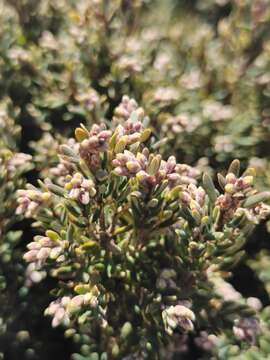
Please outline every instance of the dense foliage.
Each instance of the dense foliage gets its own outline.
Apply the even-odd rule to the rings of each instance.
[[[178,1],[141,0],[41,1],[0,0],[0,194],[2,206],[0,212],[0,359],[46,359],[53,358],[79,360],[148,359],[268,359],[270,352],[270,252],[268,235],[270,212],[269,96],[270,4],[268,0],[236,0]]]

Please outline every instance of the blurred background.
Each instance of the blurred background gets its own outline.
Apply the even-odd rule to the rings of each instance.
[[[266,0],[48,0],[0,0],[0,153],[4,157],[7,151],[28,153],[33,157],[33,165],[23,170],[25,179],[34,183],[48,174],[48,169],[57,163],[57,152],[59,145],[72,135],[75,127],[82,123],[88,126],[99,121],[110,122],[115,108],[125,93],[134,98],[144,108],[163,157],[175,155],[179,162],[192,165],[211,174],[227,167],[234,158],[240,159],[243,167],[253,166],[259,175],[257,186],[261,191],[270,187],[270,1]],[[69,359],[79,346],[64,337],[64,331],[52,329],[49,320],[44,318],[43,312],[51,298],[50,291],[54,286],[54,280],[49,278],[29,289],[24,283],[25,265],[21,259],[25,247],[35,234],[30,221],[15,220],[8,223],[9,233],[0,232],[5,241],[0,242],[1,273],[0,278],[0,351],[4,360],[31,359]],[[245,296],[257,296],[265,306],[269,304],[270,284],[270,269],[269,224],[265,221],[248,241],[246,259],[236,267],[230,282]],[[9,221],[14,214],[14,204],[7,202],[7,194],[12,194],[17,188],[8,187],[1,190],[0,223]],[[190,336],[190,348],[180,354],[175,353],[174,359],[202,359],[203,351]]]

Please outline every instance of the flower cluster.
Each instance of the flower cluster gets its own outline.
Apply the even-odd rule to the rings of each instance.
[[[18,200],[19,205],[16,210],[16,214],[20,215],[21,214],[25,214],[26,217],[29,218],[34,216],[35,212],[37,212],[39,207],[45,202],[47,202],[50,198],[50,193],[48,192],[43,193],[34,187],[30,185],[29,184],[26,190],[22,189],[18,190]]]
[[[248,342],[253,345],[256,344],[256,339],[258,335],[259,335],[261,330],[257,319],[253,318],[244,318],[235,322],[233,329],[234,334],[239,340],[243,341]]]
[[[190,309],[183,305],[177,305],[175,306],[171,306],[165,309],[162,313],[163,320],[165,324],[166,330],[170,336],[171,335],[172,335],[174,330],[178,327],[182,328],[185,331],[189,331],[193,330],[194,327],[193,322],[195,321],[195,317],[194,313]]]
[[[90,200],[90,197],[94,197],[96,193],[96,192],[93,181],[88,179],[85,179],[81,173],[76,173],[72,176],[68,175],[66,178],[67,182],[66,181],[65,187],[69,192],[69,197],[85,205],[89,204]]]
[[[197,128],[201,123],[201,121],[199,117],[195,116],[191,117],[187,114],[183,113],[183,114],[176,116],[167,118],[162,126],[162,132],[165,134],[169,132],[170,132],[174,135],[178,135],[182,133],[191,133],[197,129]]]
[[[114,113],[115,117],[114,120],[116,120],[118,118],[125,120],[128,120],[132,113],[135,112],[138,114],[138,105],[136,101],[134,99],[130,99],[127,95],[124,95],[120,104],[115,108]],[[140,113],[142,111],[140,110],[139,110]]]
[[[65,260],[64,253],[64,249],[67,245],[66,241],[61,241],[57,239],[53,239],[47,236],[46,237],[42,236],[36,236],[33,242],[29,243],[27,247],[29,251],[24,254],[24,258],[27,262],[36,264],[40,266],[46,262],[48,258],[54,260],[61,262]]]
[[[85,139],[80,143],[79,152],[81,157],[89,166],[92,170],[96,170],[100,166],[100,162],[99,153],[106,152],[108,145],[108,139],[110,138],[111,132],[110,130],[106,130],[105,124],[98,125],[94,124],[89,132],[87,130],[83,129],[77,132],[77,139],[81,137]]]
[[[32,161],[32,156],[28,154],[22,153],[16,153],[8,160],[7,165],[7,170],[10,175],[11,176],[15,174],[18,169],[23,168],[24,165],[30,162],[31,159]]]
[[[95,296],[90,293],[82,295],[77,295],[71,298],[71,297],[66,296],[56,301],[53,301],[45,311],[45,315],[53,316],[52,325],[53,327],[57,327],[61,324],[68,326],[70,323],[70,318],[76,311],[80,310],[81,307],[85,306],[89,307],[96,308],[98,304],[98,300],[96,296]]]
[[[199,174],[196,170],[181,164],[177,164],[174,156],[172,156],[166,161],[162,160],[161,155],[151,156],[148,149],[144,148],[142,152],[138,152],[136,156],[130,151],[126,150],[122,153],[118,153],[112,163],[115,168],[114,173],[120,176],[136,177],[139,183],[145,186],[153,187],[159,184],[167,179],[171,186],[185,183],[196,182],[196,178]]]
[[[220,207],[221,211],[232,217],[233,213],[240,216],[245,215],[253,218],[256,223],[256,217],[258,214],[260,218],[267,217],[270,211],[270,207],[265,204],[260,204],[250,209],[248,209],[258,202],[259,203],[263,198],[268,196],[268,192],[262,193],[258,196],[253,190],[252,186],[254,181],[254,176],[255,172],[253,168],[249,168],[241,177],[237,177],[237,175],[233,173],[229,172],[225,178],[219,173],[219,182],[223,189],[224,187],[224,194],[219,196],[216,201],[216,205]],[[246,201],[243,201],[249,194],[250,198]],[[240,208],[240,203],[242,205]]]

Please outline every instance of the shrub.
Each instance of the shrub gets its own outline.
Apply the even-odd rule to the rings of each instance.
[[[244,255],[243,249],[247,236],[258,222],[269,214],[269,207],[262,202],[270,197],[268,192],[257,193],[253,186],[254,169],[250,168],[239,176],[240,165],[238,160],[233,161],[225,177],[219,174],[218,178],[220,191],[216,189],[210,175],[204,174],[201,187],[197,184],[198,170],[185,164],[178,164],[174,155],[165,160],[153,148],[150,129],[143,125],[145,119],[143,109],[136,106],[134,100],[124,97],[121,104],[116,109],[112,128],[107,129],[105,124],[95,124],[88,130],[83,125],[75,131],[76,143],[61,146],[60,163],[66,166],[66,176],[56,185],[49,178],[39,182],[40,188],[28,185],[27,189],[19,191],[17,212],[36,219],[35,225],[43,229],[42,235],[36,236],[24,256],[31,270],[30,278],[39,281],[48,273],[59,281],[53,292],[56,298],[44,312],[51,316],[53,328],[60,325],[67,327],[66,336],[72,336],[76,340],[84,334],[88,342],[80,347],[83,355],[101,359],[118,358],[158,358],[161,351],[172,342],[175,331],[181,334],[192,331],[218,332],[221,321],[223,331],[233,329],[243,341],[253,346],[260,332],[260,323],[253,310],[244,299],[240,302],[226,299],[226,295],[218,292],[214,285],[225,281],[230,271]],[[249,328],[247,335],[242,329]]]

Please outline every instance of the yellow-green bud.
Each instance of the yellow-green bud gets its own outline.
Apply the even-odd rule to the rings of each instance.
[[[230,194],[234,192],[234,185],[229,183],[230,184],[226,184],[225,187],[225,192],[230,193]]]
[[[151,134],[151,129],[147,128],[148,129],[145,129],[141,135],[140,140],[140,142],[144,142],[147,141]]]

